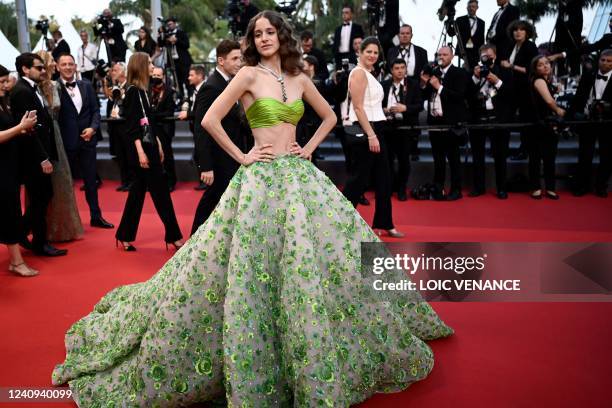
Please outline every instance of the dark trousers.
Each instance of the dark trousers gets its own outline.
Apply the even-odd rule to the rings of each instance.
[[[225,192],[231,180],[238,168],[237,164],[228,165],[222,166],[217,166],[213,169],[214,179],[213,183],[209,188],[205,190],[198,204],[195,214],[192,226],[191,232],[192,236],[197,230],[209,217],[219,202],[223,193]]]
[[[491,147],[491,151],[494,158],[495,168],[496,185],[497,191],[506,191],[506,183],[507,157],[509,145],[510,132],[506,130],[493,129],[489,130],[470,130],[470,143],[473,159],[473,170],[474,190],[481,192],[485,191],[485,147],[487,134],[489,136]]]
[[[79,141],[79,147],[75,150],[68,150],[66,151],[71,171],[73,175],[80,174],[84,182],[86,200],[89,206],[91,219],[99,218],[102,214],[99,205],[97,187],[96,156],[96,145],[87,143],[83,143]]]
[[[446,174],[446,160],[449,164],[451,179],[451,187],[450,192],[461,192],[461,174],[459,141],[457,137],[449,131],[431,131],[429,132],[434,162],[434,184],[443,191],[444,187]],[[429,125],[437,125],[442,124],[435,119],[429,119]]]
[[[380,153],[374,153],[370,151],[367,143],[361,143],[350,146],[351,154],[354,161],[354,165],[351,172],[348,177],[343,193],[348,200],[356,207],[359,199],[366,189],[370,176],[373,171],[375,192],[375,207],[374,218],[372,228],[389,230],[394,228],[392,218],[391,191],[391,175],[388,157],[387,147],[384,136],[384,122],[377,122],[372,124],[379,139],[381,148]]]
[[[94,76],[95,70],[90,70],[92,71],[87,71],[81,72],[81,78],[89,80],[93,85],[94,81]]]
[[[130,145],[132,142],[129,141],[124,137],[123,128],[120,124],[113,123],[115,124],[109,124],[108,133],[109,131],[109,138],[113,145],[113,149],[120,172],[121,185],[129,185],[134,178],[134,167],[130,166],[129,161],[129,155],[134,153]]]
[[[599,143],[599,164],[597,168],[595,183],[595,191],[607,191],[607,187],[608,181],[612,173],[612,141],[604,126],[593,125],[578,130],[579,134],[578,187],[585,192],[590,191],[592,178],[592,167],[596,141]]]
[[[135,178],[131,185],[120,223],[116,233],[116,238],[121,241],[131,242],[135,240],[141,215],[145,197],[147,191],[149,191],[156,210],[165,227],[165,242],[173,242],[182,238],[171,199],[165,175],[163,172],[156,146],[144,144],[145,152],[149,160],[150,169],[144,169],[140,168],[135,171]]]
[[[392,176],[392,190],[398,192],[403,192],[406,188],[410,172],[410,158],[412,143],[411,131],[402,131],[395,128],[399,125],[390,124],[385,132],[385,137],[388,147],[387,151],[389,159],[389,163]],[[397,158],[397,169],[396,171],[394,163]]]
[[[28,200],[28,205],[25,212],[23,221],[24,228],[26,236],[30,230],[33,236],[32,243],[34,248],[39,249],[47,243],[46,234],[47,230],[46,221],[46,213],[48,205],[53,195],[52,185],[50,175],[43,174],[41,170],[32,170],[24,177],[24,183]]]
[[[540,166],[543,162],[543,173],[546,190],[555,191],[555,164],[558,142],[558,135],[550,128],[546,126],[535,126],[527,129],[527,135],[529,158],[529,175],[531,187],[533,191],[541,189],[540,176]]]

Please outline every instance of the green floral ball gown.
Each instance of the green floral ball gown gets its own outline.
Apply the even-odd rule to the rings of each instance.
[[[53,384],[69,383],[78,404],[84,407],[158,407],[184,406],[201,401],[226,399],[229,407],[347,406],[361,401],[378,392],[396,392],[427,376],[434,364],[432,351],[424,341],[451,335],[452,331],[417,293],[408,292],[392,301],[382,301],[367,288],[360,273],[360,242],[378,242],[378,238],[332,182],[307,160],[285,154],[268,163],[259,162],[239,169],[212,215],[189,240],[149,281],[116,288],[102,298],[91,313],[74,324],[66,335],[67,359],[53,371]],[[288,104],[266,98],[256,100],[246,113],[252,127],[272,126],[280,122],[297,123],[304,109],[301,100]]]

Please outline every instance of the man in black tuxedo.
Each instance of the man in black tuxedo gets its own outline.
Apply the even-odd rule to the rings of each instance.
[[[465,54],[464,59],[467,63],[470,70],[478,65],[479,57],[479,49],[484,44],[485,32],[485,22],[476,16],[478,8],[478,0],[470,0],[467,5],[467,15],[456,18],[456,24],[459,35],[459,39],[461,40]]]
[[[188,81],[193,91],[188,101],[179,113],[177,119],[189,122],[189,128],[194,138],[194,146],[196,145],[195,136],[195,131],[194,114],[197,102],[198,104],[197,96],[206,79],[206,72],[204,66],[200,65],[194,65],[189,69]],[[193,163],[200,169],[197,147],[193,153]],[[194,189],[199,191],[204,190],[208,187],[201,180],[198,186],[194,187]],[[200,173],[198,170],[198,180]],[[197,126],[200,126],[198,122]]]
[[[67,42],[63,38],[62,34],[60,30],[57,30],[51,33],[55,44],[54,48],[52,52],[52,55],[55,61],[57,61],[59,56],[63,54],[70,54],[70,48]]]
[[[123,37],[124,27],[120,19],[114,18],[110,9],[104,9],[102,15],[98,20],[98,25],[94,27],[94,34],[97,36],[101,36],[108,46],[110,54],[108,58],[110,62],[125,62],[126,51],[128,47]]]
[[[352,48],[353,41],[355,37],[359,37],[364,38],[364,32],[362,26],[353,22],[352,20],[353,12],[352,6],[346,4],[342,9],[342,17],[343,21],[342,25],[336,28],[334,35],[333,52],[337,71],[342,68],[342,59],[348,59],[350,63],[356,64],[357,60]]]
[[[306,55],[311,55],[317,59],[317,63],[315,66],[315,78],[322,81],[326,81],[329,77],[329,72],[327,67],[327,63],[324,52],[314,46],[314,36],[312,31],[306,30],[301,33],[300,37],[302,52]]]
[[[28,197],[28,205],[24,217],[25,233],[31,229],[33,237],[31,245],[24,236],[22,244],[26,247],[30,247],[36,254],[46,256],[59,256],[67,254],[67,250],[55,248],[49,244],[46,238],[47,227],[45,218],[48,205],[52,197],[53,193],[50,175],[54,169],[49,159],[57,159],[57,152],[55,144],[52,119],[44,106],[43,97],[37,86],[42,79],[41,73],[45,70],[43,60],[37,54],[25,53],[17,56],[15,65],[20,78],[11,91],[10,98],[11,109],[16,120],[20,120],[27,111],[37,111],[38,124],[30,134],[19,139],[20,162],[23,179]]]
[[[473,123],[486,124],[509,123],[513,116],[513,87],[511,71],[502,67],[496,55],[496,47],[491,44],[485,44],[480,49],[480,64],[474,68],[470,85],[469,97]],[[506,168],[510,134],[509,129],[472,129],[470,133],[470,142],[473,158],[473,168],[474,184],[473,189],[469,194],[470,198],[485,194],[485,149],[486,137],[489,136],[491,144],[491,150],[494,157],[497,193],[498,199],[507,199],[506,176]]]
[[[377,26],[377,37],[378,37],[383,49],[383,55],[386,55],[393,45],[393,38],[398,34],[400,25],[399,12],[399,0],[378,0],[378,21],[376,22]]]
[[[592,164],[596,140],[599,144],[599,162],[595,183],[595,195],[604,198],[608,196],[607,189],[607,184],[612,172],[612,140],[609,133],[609,124],[596,123],[599,119],[608,120],[612,119],[612,49],[607,49],[601,53],[598,64],[598,69],[593,72],[583,74],[576,93],[569,110],[568,115],[575,116],[580,119],[585,117],[593,122],[588,125],[578,128],[579,138],[579,155],[577,185],[574,190],[574,195],[581,196],[591,191]]]
[[[429,101],[428,106],[428,124],[433,126],[440,125],[447,126],[465,122],[467,118],[466,93],[469,78],[466,71],[452,65],[453,53],[449,47],[443,47],[437,52],[439,66],[434,69],[432,74],[424,71],[420,75],[424,99]],[[446,200],[452,201],[462,198],[461,187],[461,177],[460,154],[461,137],[454,130],[429,130],[434,162],[434,182],[439,192],[435,199],[444,199],[443,194],[445,179],[446,160],[448,160],[451,174],[451,188]]]
[[[486,37],[487,42],[493,44],[497,47],[497,57],[501,60],[508,59],[512,51],[513,40],[509,36],[507,32],[508,26],[514,21],[520,18],[520,12],[518,7],[514,6],[507,0],[497,0],[497,5],[500,7],[493,17]]]
[[[405,24],[401,26],[399,33],[399,45],[391,48],[387,55],[387,60],[389,64],[399,58],[404,60],[406,63],[406,74],[409,78],[418,80],[423,67],[428,64],[428,58],[427,51],[423,48],[416,45],[412,44],[413,33],[412,26]]]
[[[192,234],[206,221],[216,206],[238,168],[239,164],[218,145],[211,135],[207,133],[201,125],[202,119],[214,101],[224,91],[230,79],[237,74],[241,66],[241,52],[239,43],[232,40],[222,40],[216,48],[217,64],[215,69],[198,93],[194,115],[196,148],[198,152],[200,176],[201,181],[210,186],[202,196],[195,213],[192,229]],[[246,151],[245,133],[242,129],[240,107],[237,102],[221,122],[223,128],[232,141],[242,150]]]
[[[182,29],[178,28],[175,18],[168,18],[166,25],[167,31],[159,36],[157,42],[160,46],[164,46],[167,53],[168,59],[173,59],[176,72],[178,84],[178,89],[176,90],[180,95],[184,95],[184,88],[188,90],[188,84],[187,79],[190,67],[192,63],[192,58],[189,52],[190,43],[188,35]]]
[[[384,96],[383,101],[383,110],[387,117],[388,125],[385,133],[385,137],[389,145],[388,153],[393,176],[393,185],[399,201],[407,201],[406,188],[410,172],[410,160],[411,148],[414,144],[414,140],[418,139],[419,131],[398,129],[400,126],[418,125],[418,115],[423,109],[423,104],[419,82],[406,76],[406,65],[405,60],[397,58],[391,65],[391,78],[383,83]],[[398,171],[394,172],[394,163],[396,157],[398,162]]]
[[[60,75],[59,83],[61,90],[60,94],[61,104],[58,121],[64,146],[73,176],[79,173],[84,181],[86,199],[90,210],[90,226],[100,228],[113,228],[114,226],[103,218],[99,204],[96,180],[96,157],[97,135],[100,131],[100,111],[92,84],[86,80],[76,80],[76,64],[74,59],[69,53],[58,56],[57,64]]]

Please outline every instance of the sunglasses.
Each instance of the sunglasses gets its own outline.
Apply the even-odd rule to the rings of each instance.
[[[33,65],[32,68],[39,70],[37,71],[42,71],[46,69],[44,65]]]

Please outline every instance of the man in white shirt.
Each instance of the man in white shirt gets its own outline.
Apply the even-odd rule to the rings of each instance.
[[[427,51],[423,48],[413,44],[412,42],[413,34],[412,26],[405,24],[401,26],[399,33],[399,45],[391,48],[387,55],[387,62],[390,64],[397,59],[403,59],[406,63],[406,76],[414,79],[418,79],[422,69],[428,62],[428,58]]]
[[[356,65],[357,61],[354,54],[351,50],[351,46],[355,37],[364,37],[364,32],[362,27],[358,24],[352,22],[353,12],[352,6],[347,5],[342,8],[342,17],[343,21],[342,25],[336,28],[334,35],[334,41],[333,50],[336,69],[341,69],[343,59],[347,59],[352,63]]]
[[[81,30],[79,34],[82,41],[82,44],[77,51],[77,59],[76,57],[77,70],[82,78],[89,80],[93,85],[94,81],[94,76],[98,53],[98,47],[93,43],[89,43],[89,36],[87,30]]]

